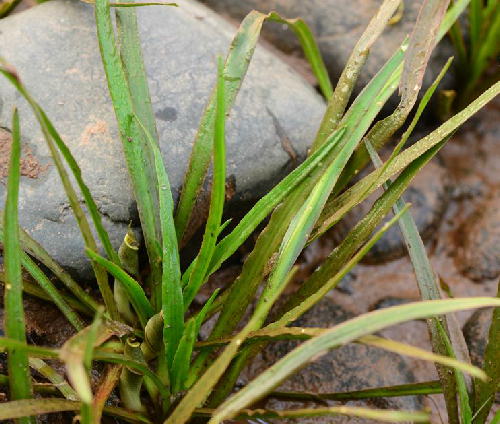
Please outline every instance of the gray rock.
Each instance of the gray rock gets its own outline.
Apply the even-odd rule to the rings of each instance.
[[[55,0],[0,21],[0,39],[1,53],[17,70],[21,78],[58,129],[82,168],[83,176],[93,195],[113,242],[118,246],[130,221],[138,225],[137,211],[128,177],[96,39],[93,6],[75,1]],[[216,78],[216,59],[218,54],[226,55],[236,30],[204,6],[184,0],[179,8],[159,7],[140,8],[138,12],[146,66],[157,120],[162,152],[176,201],[180,191],[190,152],[198,125]],[[258,199],[292,168],[292,160],[282,147],[281,130],[286,133],[299,158],[303,159],[321,120],[325,105],[320,96],[292,70],[262,47],[258,47],[239,96],[227,122],[228,176],[232,176],[237,189],[231,203]],[[9,128],[13,104],[19,105],[25,156],[29,150],[41,168],[37,178],[22,177],[20,193],[20,224],[64,266],[85,278],[90,277],[90,267],[83,250],[83,243],[58,176],[36,121],[26,104],[3,77],[0,81],[0,126]],[[5,186],[0,183],[0,205],[5,201]]]
[[[266,13],[274,10],[286,18],[300,17],[306,21],[316,39],[333,82],[338,79],[356,43],[382,3],[382,0],[375,1],[359,0],[249,0],[245,1],[223,0],[200,0],[221,13],[226,14],[239,21],[253,9]],[[397,23],[388,27],[370,50],[370,54],[359,80],[358,89],[367,83],[401,44],[407,35],[411,34],[423,0],[406,0],[403,18]],[[262,34],[284,52],[302,56],[302,49],[297,38],[291,30],[285,26],[274,23],[267,23]],[[443,40],[434,53],[426,73],[424,86],[428,85],[436,78],[446,60],[455,53],[447,40]],[[446,84],[451,83],[451,79]]]
[[[414,375],[404,360],[398,355],[365,345],[351,343],[328,353],[316,359],[306,367],[285,381],[277,390],[308,392],[317,394],[339,392],[354,391],[385,386],[416,382]],[[291,325],[293,326],[330,328],[354,316],[334,303],[329,298],[325,298]],[[398,398],[381,398],[364,401],[347,401],[346,406],[360,406],[376,408],[406,410],[422,410],[424,406],[421,398],[414,396]],[[251,371],[256,375],[271,364],[279,360],[297,346],[299,342],[287,341],[283,341],[269,344],[262,354],[262,368],[258,364],[251,366]],[[304,418],[296,421],[292,420],[281,420],[275,422],[287,423],[296,422],[301,424],[346,423],[355,424],[373,422],[368,420],[336,416],[316,418]],[[314,406],[308,404],[304,405],[293,401],[273,399],[267,402],[266,407],[274,409],[288,409],[300,407],[305,408]],[[328,401],[331,406],[337,403]]]
[[[459,268],[464,275],[475,281],[480,282],[485,280],[497,278],[500,273],[500,191],[496,190],[484,202],[480,204],[472,215],[462,226],[459,230],[458,237],[458,253],[455,259]]]
[[[484,308],[476,311],[474,313],[467,321],[463,328],[464,337],[468,346],[471,362],[478,367],[482,367],[486,344],[488,337],[489,328],[491,323],[493,308]]]

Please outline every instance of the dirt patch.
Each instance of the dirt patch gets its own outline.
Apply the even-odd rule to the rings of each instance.
[[[49,168],[50,164],[41,164],[30,148],[26,146],[23,146],[22,151],[22,155],[20,159],[20,174],[29,178],[36,179],[41,175],[43,176],[47,169]],[[5,179],[8,175],[9,171],[10,156],[11,148],[11,134],[7,131],[3,129],[0,129],[0,183],[5,184]]]

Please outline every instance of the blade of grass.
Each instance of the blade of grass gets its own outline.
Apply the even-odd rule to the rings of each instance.
[[[50,302],[52,301],[52,298],[40,287],[36,284],[26,280],[23,280],[23,291],[28,294]],[[70,307],[76,311],[80,312],[85,315],[91,317],[94,315],[92,311],[85,306],[80,303],[79,300],[64,294],[61,295],[65,301]],[[0,283],[5,284],[5,273],[0,271]]]
[[[356,82],[358,76],[368,57],[369,49],[378,38],[399,6],[400,0],[385,0],[374,17],[370,22],[367,28],[362,35],[355,46],[340,77],[333,94],[330,99],[323,119],[312,147],[313,152],[323,144],[331,133],[336,129],[343,115]]]
[[[21,264],[31,276],[35,279],[46,294],[49,300],[51,300],[60,310],[73,327],[78,331],[84,328],[85,326],[83,322],[78,315],[74,312],[72,308],[53,284],[36,264],[30,259],[28,255],[21,251],[20,252]],[[4,243],[4,237],[2,228],[0,228],[0,243]],[[26,284],[23,281],[23,290]]]
[[[66,381],[63,377],[44,361],[38,358],[29,358],[30,367],[36,370],[40,373],[52,383],[60,392],[66,399],[75,401],[78,400],[76,393]]]
[[[137,124],[133,117],[135,113],[134,104],[123,66],[116,45],[110,13],[108,0],[97,0],[94,7],[99,46],[104,67],[119,129],[127,165],[133,188],[150,263],[153,284],[152,297],[155,311],[161,310],[161,257],[156,244],[161,240],[158,211],[158,202],[154,177],[154,170],[150,161],[147,146],[142,138]]]
[[[207,221],[204,235],[202,245],[188,283],[183,292],[184,298],[184,311],[186,311],[199,290],[204,281],[212,259],[220,229],[225,198],[226,160],[225,131],[225,90],[224,73],[222,59],[223,58],[219,57],[218,64],[218,80],[216,96],[216,114],[214,132],[214,163],[212,187],[209,215]]]
[[[136,116],[138,123],[145,135],[149,146],[153,154],[158,185],[161,229],[163,243],[162,250],[162,310],[164,319],[163,336],[167,358],[168,370],[172,367],[173,360],[184,331],[184,312],[179,253],[177,238],[173,215],[174,205],[170,185],[161,154],[148,130]]]
[[[452,299],[418,302],[410,304],[388,308],[364,314],[334,327],[324,334],[306,342],[288,354],[278,362],[259,376],[230,398],[217,409],[208,423],[217,424],[234,416],[240,411],[263,397],[284,380],[306,364],[312,359],[328,350],[356,339],[364,335],[374,333],[395,324],[414,319],[430,317],[460,310],[500,304],[500,299],[490,298],[469,298],[465,299]]]
[[[266,15],[252,10],[242,22],[232,43],[224,65],[224,75],[225,105],[226,113],[229,113],[245,76],[256,46],[262,26],[265,20],[270,20],[289,25],[298,37],[314,72],[326,96],[332,91],[328,86],[328,75],[315,40],[304,21],[297,19],[283,19],[274,12]],[[196,136],[188,165],[188,169],[179,201],[175,218],[178,241],[182,241],[191,216],[197,195],[200,191],[209,167],[212,153],[214,125],[216,110],[216,90],[214,87],[203,116]]]
[[[22,282],[18,222],[18,204],[20,169],[20,137],[19,116],[17,111],[14,107],[12,122],[12,132],[11,153],[4,218],[5,228],[4,253],[4,263],[6,280],[4,297],[5,319],[5,332],[6,336],[20,342],[21,346],[16,349],[7,349],[7,360],[9,379],[10,396],[12,400],[29,399],[33,397],[33,391],[26,349],[26,341],[24,312],[22,298]],[[18,422],[22,424],[35,423],[35,417],[25,417]]]
[[[407,212],[401,216],[399,222],[400,228],[411,260],[422,300],[435,300],[441,298],[439,288],[422,240],[415,223],[410,213]],[[439,318],[427,321],[433,351],[438,354],[443,355],[449,355],[448,345],[451,346],[448,337],[448,323],[446,317],[437,317]],[[451,422],[459,422],[458,415],[458,405],[456,401],[456,382],[452,375],[449,374],[447,369],[436,366],[437,371],[443,386],[448,415]],[[380,168],[383,165],[377,153],[368,140],[365,140],[367,149],[376,168]],[[393,207],[394,213],[399,213],[405,205],[404,199],[400,198],[395,202]],[[392,182],[389,180],[383,185],[386,191]],[[442,328],[446,328],[446,331],[441,331]],[[453,357],[455,355],[452,349]],[[461,331],[459,327],[457,331]]]
[[[82,307],[86,308],[92,311],[91,316],[93,316],[95,311],[101,306],[79,286],[66,271],[61,268],[50,256],[41,245],[40,245],[23,229],[19,227],[19,233],[20,245],[23,250],[28,253],[49,268],[74,295],[81,303]],[[0,209],[0,230],[3,235],[3,211]],[[70,305],[74,308],[76,306]]]
[[[63,412],[78,411],[81,407],[81,402],[78,402],[65,399],[47,398],[38,398],[38,399],[14,401],[3,403],[0,409],[0,420],[4,420],[21,418],[28,414],[47,414],[59,412]],[[104,412],[108,415],[113,416],[134,424],[139,423],[151,424],[152,422],[145,417],[135,413],[130,412],[123,408],[108,405],[104,407]]]
[[[119,8],[115,10],[116,18],[117,43],[123,68],[130,92],[135,114],[151,136],[156,146],[159,146],[158,134],[154,112],[152,105],[150,92],[145,69],[137,20],[137,14],[134,8]],[[133,6],[141,5],[133,0],[127,0],[121,3]]]
[[[392,352],[426,361],[434,362],[449,366],[468,373],[473,376],[486,380],[486,374],[479,368],[467,363],[461,362],[455,358],[435,354],[411,345],[380,337],[371,335],[359,338],[356,342],[380,348]],[[282,340],[308,340],[312,338],[323,334],[329,330],[327,328],[275,327],[271,325],[262,329],[251,332],[245,341],[244,345],[255,344],[263,341],[270,342]],[[195,346],[198,350],[202,348],[213,348],[226,345],[231,342],[231,338],[226,338],[205,342],[198,342]]]
[[[147,323],[148,319],[154,315],[154,310],[146,296],[143,289],[140,284],[114,263],[103,258],[91,250],[87,249],[86,252],[94,261],[102,266],[106,269],[116,278],[121,282],[133,307],[136,312],[140,322],[144,328]]]
[[[442,393],[441,385],[439,381],[430,381],[428,382],[416,383],[371,389],[350,392],[334,393],[322,393],[318,394],[297,392],[288,392],[274,391],[269,393],[268,397],[271,398],[304,401],[314,401],[323,403],[326,400],[341,401],[345,401],[363,399],[373,399],[381,397],[395,397],[421,395],[436,394]]]
[[[294,419],[341,415],[342,416],[355,417],[384,422],[429,422],[429,413],[424,411],[422,412],[412,412],[389,410],[372,409],[368,408],[344,406],[336,406],[332,407],[328,407],[305,409],[281,410],[276,411],[263,409],[242,411],[234,418],[238,420],[250,420],[262,418],[266,419]],[[195,416],[210,417],[215,411],[212,409],[200,409],[195,412]]]
[[[482,25],[483,4],[483,0],[471,0],[469,7],[469,31],[470,35],[471,57],[476,57],[477,52],[479,45],[479,40],[481,35]]]

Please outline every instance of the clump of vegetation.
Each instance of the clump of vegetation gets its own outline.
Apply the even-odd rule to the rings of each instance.
[[[471,0],[468,9],[468,32],[464,31],[459,21],[456,21],[450,30],[450,36],[457,52],[457,70],[460,81],[464,88],[459,91],[456,107],[460,109],[464,107],[492,84],[500,80],[500,71],[497,66],[492,66],[500,54],[500,3],[496,0]]]
[[[153,110],[144,69],[134,8],[116,7],[117,35],[113,28],[108,0],[95,0],[97,35],[141,222],[150,271],[144,288],[139,282],[138,249],[132,234],[128,234],[118,252],[113,248],[79,168],[51,121],[32,97],[16,72],[4,60],[0,71],[30,104],[39,122],[81,230],[104,304],[90,297],[17,223],[17,200],[19,184],[20,133],[19,115],[14,109],[12,127],[12,150],[6,205],[0,233],[5,259],[5,333],[0,345],[8,354],[8,375],[0,376],[10,387],[11,401],[0,405],[0,419],[16,418],[23,423],[35,422],[34,415],[60,411],[76,411],[84,424],[100,422],[103,413],[128,422],[182,424],[197,418],[216,424],[230,418],[266,417],[279,418],[342,414],[388,421],[429,421],[428,413],[337,407],[280,411],[251,409],[255,402],[272,393],[281,382],[323,352],[354,341],[376,345],[384,349],[436,362],[440,381],[403,387],[383,388],[372,396],[444,392],[450,423],[484,422],[500,379],[497,352],[500,346],[498,308],[495,312],[483,370],[471,366],[463,356],[465,342],[455,321],[446,317],[456,310],[500,305],[498,298],[441,299],[436,280],[407,205],[399,198],[414,176],[441,148],[461,124],[500,92],[499,82],[430,134],[404,150],[405,144],[450,62],[421,99],[415,114],[390,158],[382,164],[376,152],[402,127],[417,102],[427,61],[435,45],[449,30],[470,1],[458,0],[447,11],[448,1],[426,0],[414,31],[348,107],[353,88],[371,47],[397,10],[400,0],[385,0],[354,49],[344,71],[333,90],[316,44],[303,20],[287,20],[275,14],[250,13],[241,24],[224,63],[219,59],[217,83],[200,123],[182,193],[175,213],[168,177],[162,161]],[[329,104],[307,159],[260,200],[226,236],[219,237],[228,224],[222,221],[226,180],[225,121],[242,83],[265,20],[288,24],[297,34]],[[287,327],[337,285],[391,225],[398,221],[407,243],[423,301],[368,313],[326,330]],[[330,229],[349,211],[381,186],[386,190],[328,258],[276,312],[269,323],[269,313],[294,273],[294,263],[304,247]],[[27,345],[21,291],[40,295],[40,288],[59,308],[77,332],[60,350]],[[216,291],[199,311],[190,307],[200,288],[270,214],[270,219],[245,262],[240,277],[222,293]],[[213,172],[209,214],[199,254],[185,271],[181,270],[179,249],[212,158]],[[236,394],[232,393],[238,375],[266,344],[276,339],[308,339]],[[390,325],[418,318],[427,318],[434,353],[380,338],[372,334]],[[107,258],[101,256],[64,164],[68,166],[83,196]],[[390,116],[377,122],[378,113],[399,86],[401,102]],[[196,341],[202,323],[219,312],[216,324],[206,342]],[[40,261],[57,276],[71,294],[63,294],[31,259]],[[108,363],[97,387],[91,390],[89,374],[94,362]],[[52,384],[43,387],[43,396],[34,398],[33,392],[42,390],[31,378],[29,367],[41,372]],[[44,359],[65,361],[69,382],[54,370]],[[377,169],[351,185],[354,176],[372,161]],[[108,406],[107,399],[118,384],[121,406]],[[382,229],[372,234],[392,207],[396,215]],[[35,278],[39,287],[22,281],[21,266]],[[247,322],[242,321],[245,312],[254,301],[256,306]],[[94,320],[88,327],[83,315]]]

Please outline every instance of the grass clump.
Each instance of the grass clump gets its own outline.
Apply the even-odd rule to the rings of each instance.
[[[219,58],[217,82],[200,124],[179,204],[176,211],[161,153],[142,57],[135,12],[132,1],[115,4],[117,26],[115,35],[108,0],[95,0],[97,35],[129,172],[137,203],[149,262],[148,290],[139,284],[138,251],[131,234],[127,234],[118,252],[113,248],[76,161],[51,122],[12,69],[4,61],[1,70],[31,106],[39,122],[81,230],[104,305],[89,297],[17,224],[17,192],[19,184],[19,144],[14,139],[5,216],[0,232],[6,252],[5,275],[7,324],[11,326],[0,344],[8,353],[9,375],[0,377],[9,383],[12,400],[0,405],[0,419],[14,418],[33,423],[32,415],[61,411],[77,411],[83,423],[100,422],[103,413],[130,422],[180,424],[199,419],[215,424],[231,418],[291,418],[342,414],[385,421],[428,421],[428,413],[341,407],[302,409],[292,411],[248,410],[264,396],[308,399],[308,393],[274,393],[281,382],[323,352],[354,341],[436,362],[440,381],[329,395],[330,400],[444,392],[450,423],[480,421],[500,377],[497,365],[481,370],[468,364],[459,354],[463,349],[453,320],[444,316],[457,310],[500,305],[498,298],[441,299],[432,270],[408,208],[399,198],[416,174],[441,148],[461,124],[500,92],[499,82],[430,134],[407,149],[402,149],[450,62],[421,99],[415,116],[387,162],[382,164],[376,152],[402,127],[417,102],[427,61],[435,45],[448,32],[469,1],[459,0],[450,7],[442,0],[426,1],[413,32],[348,107],[353,89],[370,49],[398,9],[400,0],[385,0],[355,48],[334,90],[316,44],[303,20],[253,12],[243,20],[224,63]],[[289,25],[299,38],[329,104],[307,159],[267,194],[222,239],[226,170],[225,120],[238,94],[265,20]],[[383,234],[398,221],[408,245],[423,301],[364,314],[327,330],[287,327],[339,283]],[[325,232],[381,185],[386,190],[323,264],[276,313],[271,321],[269,313],[295,273],[294,263],[305,246]],[[40,288],[61,310],[78,332],[59,350],[26,345],[23,321],[11,317],[22,316],[21,291],[41,294]],[[216,291],[199,311],[189,307],[202,286],[270,214],[270,219],[245,262],[240,277],[223,293]],[[185,271],[180,268],[180,246],[185,240],[194,205],[212,160],[214,165],[209,215],[199,253]],[[241,371],[268,343],[282,338],[307,340],[237,393],[231,394]],[[416,318],[427,318],[433,353],[371,335],[385,327]],[[107,258],[99,255],[96,242],[65,167],[65,160],[84,198]],[[28,256],[45,264],[72,293],[62,296]],[[45,373],[51,384],[43,388],[44,395],[35,399],[32,392],[43,389],[32,382],[26,364]],[[377,115],[399,86],[401,97],[399,107],[388,117],[377,122]],[[97,388],[91,389],[89,375],[93,361],[109,363]],[[197,342],[201,325],[218,311],[219,315],[208,340]],[[66,363],[68,382],[41,359],[57,359]],[[497,364],[499,340],[494,327],[486,354]],[[463,372],[472,378],[481,403],[472,403]],[[372,160],[377,168],[355,184],[353,177]],[[115,387],[119,386],[121,406],[107,406],[106,401]],[[21,281],[21,265],[39,282],[39,288]],[[382,229],[371,235],[392,207],[396,215]],[[247,322],[242,318],[253,301],[257,304]],[[14,135],[19,134],[18,116],[14,113]],[[93,322],[84,328],[82,313],[88,315]]]

